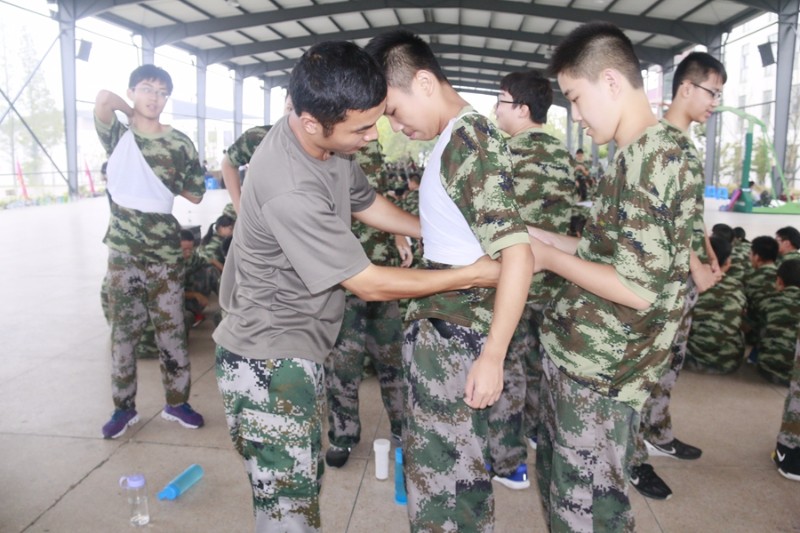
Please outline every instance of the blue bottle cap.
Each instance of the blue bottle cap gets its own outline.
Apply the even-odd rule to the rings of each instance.
[[[178,496],[178,489],[173,484],[169,484],[160,491],[157,496],[159,500],[175,500]]]

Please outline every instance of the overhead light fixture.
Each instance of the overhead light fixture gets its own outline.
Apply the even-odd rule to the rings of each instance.
[[[240,6],[239,2],[236,0],[224,0],[224,1],[228,6],[233,7],[235,8]]]

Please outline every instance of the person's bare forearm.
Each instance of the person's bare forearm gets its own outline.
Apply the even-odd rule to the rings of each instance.
[[[502,264],[500,278],[498,282],[493,311],[493,317],[484,352],[493,356],[499,356],[504,359],[509,344],[519,322],[528,294],[534,267],[534,259],[527,245],[519,245],[503,250],[502,255]]]
[[[233,166],[226,155],[223,159],[221,165],[221,170],[223,181],[231,199],[231,201],[237,214],[239,213],[240,200],[241,196],[241,182],[238,168]]]
[[[536,260],[545,262],[542,266],[588,291],[606,300],[640,310],[645,310],[650,306],[650,302],[642,298],[621,282],[613,265],[596,263],[584,260],[575,255],[566,253],[551,247],[548,254],[536,254]]]
[[[530,236],[535,237],[543,242],[552,246],[565,253],[573,255],[576,253],[578,244],[580,239],[576,237],[560,234],[531,226],[528,226],[528,232]]]
[[[500,273],[500,264],[484,256],[475,263],[465,267],[441,270],[410,269],[395,267],[383,267],[370,264],[367,268],[347,280],[340,284],[364,301],[384,301],[425,296],[436,293],[464,289],[479,286],[483,287],[496,286]]]
[[[380,195],[376,195],[375,200],[372,205],[365,210],[353,213],[352,217],[364,223],[379,230],[394,234],[405,235],[414,238],[421,238],[419,218],[404,211],[387,199]]]
[[[133,114],[133,110],[125,100],[117,94],[107,90],[100,90],[96,96],[94,113],[103,124],[111,124],[113,117],[115,111],[121,111],[129,117]]]

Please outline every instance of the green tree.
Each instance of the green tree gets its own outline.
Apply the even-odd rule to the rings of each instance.
[[[772,158],[769,149],[769,141],[762,135],[755,144],[752,155],[752,170],[755,174],[755,180],[758,185],[769,185],[771,189],[771,184],[766,184],[765,179],[772,167]]]
[[[722,148],[720,156],[720,163],[719,170],[720,176],[729,178],[732,185],[737,186],[741,183],[741,178],[743,162],[743,143],[726,143]],[[724,179],[719,182],[726,183]]]
[[[412,161],[418,165],[421,165],[427,162],[427,158],[435,144],[436,140],[424,141],[414,141],[409,139],[406,135],[401,132],[393,132],[387,117],[381,117],[377,124],[379,135],[379,140],[381,144],[385,161],[388,162],[405,162]],[[422,161],[420,161],[420,154],[423,154]]]
[[[22,85],[42,58],[33,41],[30,32],[23,28],[22,38],[19,42],[11,43],[4,39],[3,62],[0,73],[5,77],[3,90],[11,100],[22,88],[22,93],[15,103],[14,106],[48,152],[52,151],[64,142],[63,112],[57,108],[41,69],[33,77],[23,89]],[[0,126],[0,136],[4,137],[4,145],[9,147],[8,158],[20,161],[28,183],[32,185],[40,185],[42,181],[41,173],[43,169],[49,168],[51,164],[44,155],[41,147],[12,111]],[[8,103],[3,100],[2,112],[8,109]],[[0,24],[0,32],[5,33],[5,27]]]

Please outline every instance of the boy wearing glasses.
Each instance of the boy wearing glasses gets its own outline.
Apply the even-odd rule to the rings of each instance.
[[[173,87],[171,76],[161,68],[147,64],[132,71],[127,92],[131,105],[117,94],[104,90],[97,94],[94,111],[96,131],[109,156],[107,187],[111,203],[109,225],[104,241],[109,249],[107,280],[109,316],[112,329],[112,393],[115,409],[111,419],[102,428],[103,437],[109,439],[118,437],[139,420],[135,407],[136,385],[135,348],[147,323],[153,323],[160,360],[166,401],[161,417],[193,429],[204,425],[203,417],[187,404],[191,381],[183,310],[184,300],[184,268],[180,239],[180,225],[172,213],[174,196],[182,196],[197,205],[205,192],[203,172],[195,146],[186,135],[160,122],[160,116]],[[117,110],[128,116],[128,126],[117,120]]]
[[[511,137],[507,140],[514,176],[514,190],[521,217],[524,223],[561,234],[568,234],[574,201],[574,181],[575,163],[563,143],[542,129],[547,122],[547,114],[553,100],[551,82],[538,71],[512,72],[500,80],[500,92],[495,109],[498,127]],[[527,304],[511,342],[504,366],[504,391],[499,400],[490,408],[489,425],[490,461],[494,480],[513,490],[529,487],[527,471],[527,436],[535,449],[539,409],[539,384],[541,380],[541,361],[538,348],[538,333],[542,310],[561,284],[561,278],[551,273],[542,272],[534,276]]]
[[[667,130],[682,148],[690,165],[690,176],[695,203],[692,213],[692,247],[690,259],[690,275],[687,280],[680,325],[672,343],[670,365],[653,389],[642,411],[639,431],[635,432],[636,445],[631,464],[631,482],[643,496],[655,499],[668,499],[672,493],[669,487],[654,471],[652,466],[647,463],[648,454],[686,460],[696,460],[703,454],[699,448],[686,444],[674,437],[669,409],[672,391],[685,358],[688,337],[692,321],[692,311],[699,295],[714,285],[723,275],[707,234],[703,220],[704,206],[704,172],[703,163],[687,133],[692,122],[704,124],[712,115],[720,102],[722,88],[727,78],[725,67],[715,57],[703,52],[693,52],[686,56],[677,67],[673,80],[673,100],[662,121]]]

